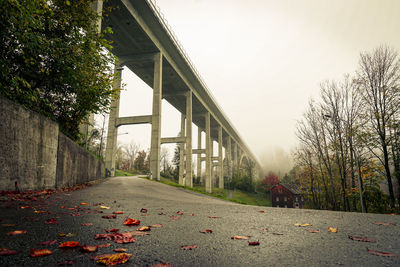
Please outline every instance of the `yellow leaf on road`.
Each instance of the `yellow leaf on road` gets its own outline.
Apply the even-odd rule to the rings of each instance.
[[[338,228],[336,227],[337,228],[329,227],[328,230],[330,232],[337,233],[338,232]]]
[[[104,206],[100,206],[100,208],[105,209],[110,209],[110,207]]]

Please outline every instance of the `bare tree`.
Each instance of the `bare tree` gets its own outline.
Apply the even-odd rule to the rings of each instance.
[[[388,126],[392,124],[393,115],[396,111],[392,107],[398,107],[399,91],[397,87],[400,81],[400,61],[396,52],[386,46],[382,46],[369,53],[361,53],[358,74],[358,81],[364,105],[366,118],[369,126],[372,131],[369,136],[369,150],[377,157],[384,167],[390,196],[391,207],[394,208],[395,200],[390,168],[389,149],[391,142],[388,130]],[[376,153],[377,150],[382,153]]]
[[[127,160],[128,170],[131,170],[133,167],[135,158],[140,150],[140,145],[136,143],[133,141],[131,141],[131,143],[123,145],[123,151],[125,155]]]

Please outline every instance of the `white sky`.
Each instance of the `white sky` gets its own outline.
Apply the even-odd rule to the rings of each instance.
[[[285,160],[284,154],[296,146],[295,125],[305,111],[309,98],[318,96],[320,82],[327,79],[339,79],[346,73],[353,73],[357,68],[360,52],[369,51],[382,44],[387,44],[400,52],[400,0],[158,0],[157,4],[208,86],[218,103],[262,165],[270,165],[274,162]],[[121,95],[120,116],[144,115],[151,114],[152,90],[127,69],[123,73],[123,82],[127,84],[126,89]],[[118,141],[124,143],[137,142],[144,150],[150,146],[150,125],[124,126],[119,129],[119,133],[130,132],[119,136]],[[162,137],[176,136],[180,126],[180,114],[163,100]],[[197,147],[197,128],[193,127],[193,148]],[[175,145],[168,145],[172,150]]]

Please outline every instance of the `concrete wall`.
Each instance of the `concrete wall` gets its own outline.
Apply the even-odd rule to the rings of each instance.
[[[56,188],[71,186],[91,181],[96,179],[105,177],[105,170],[104,163],[93,156],[84,149],[76,144],[62,133],[60,133],[58,140],[58,154],[57,161],[56,184]]]
[[[61,187],[104,177],[104,164],[99,160],[91,155],[68,138],[59,132],[59,128],[57,123],[43,116],[29,110],[7,99],[0,97],[0,190],[14,190],[14,184],[17,180],[21,190],[37,190],[47,188]],[[57,164],[62,164],[62,166],[57,166]]]

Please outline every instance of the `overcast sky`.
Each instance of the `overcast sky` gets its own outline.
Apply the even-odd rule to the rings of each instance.
[[[357,69],[360,52],[370,51],[382,44],[387,44],[400,52],[400,0],[158,0],[156,3],[202,76],[218,103],[262,165],[270,165],[274,162],[279,161],[297,145],[295,134],[296,121],[300,119],[311,97],[318,97],[320,82],[327,79],[341,79],[345,73],[352,73]],[[123,73],[123,81],[127,86],[121,97],[120,116],[144,115],[151,114],[152,90],[126,69]],[[150,124],[140,126],[124,126],[119,129],[119,133],[130,132],[119,136],[119,141],[126,144],[133,140],[146,150],[150,145]],[[179,131],[180,119],[179,113],[167,103],[163,101],[162,137],[176,136]],[[197,128],[193,127],[193,146],[197,147]]]

